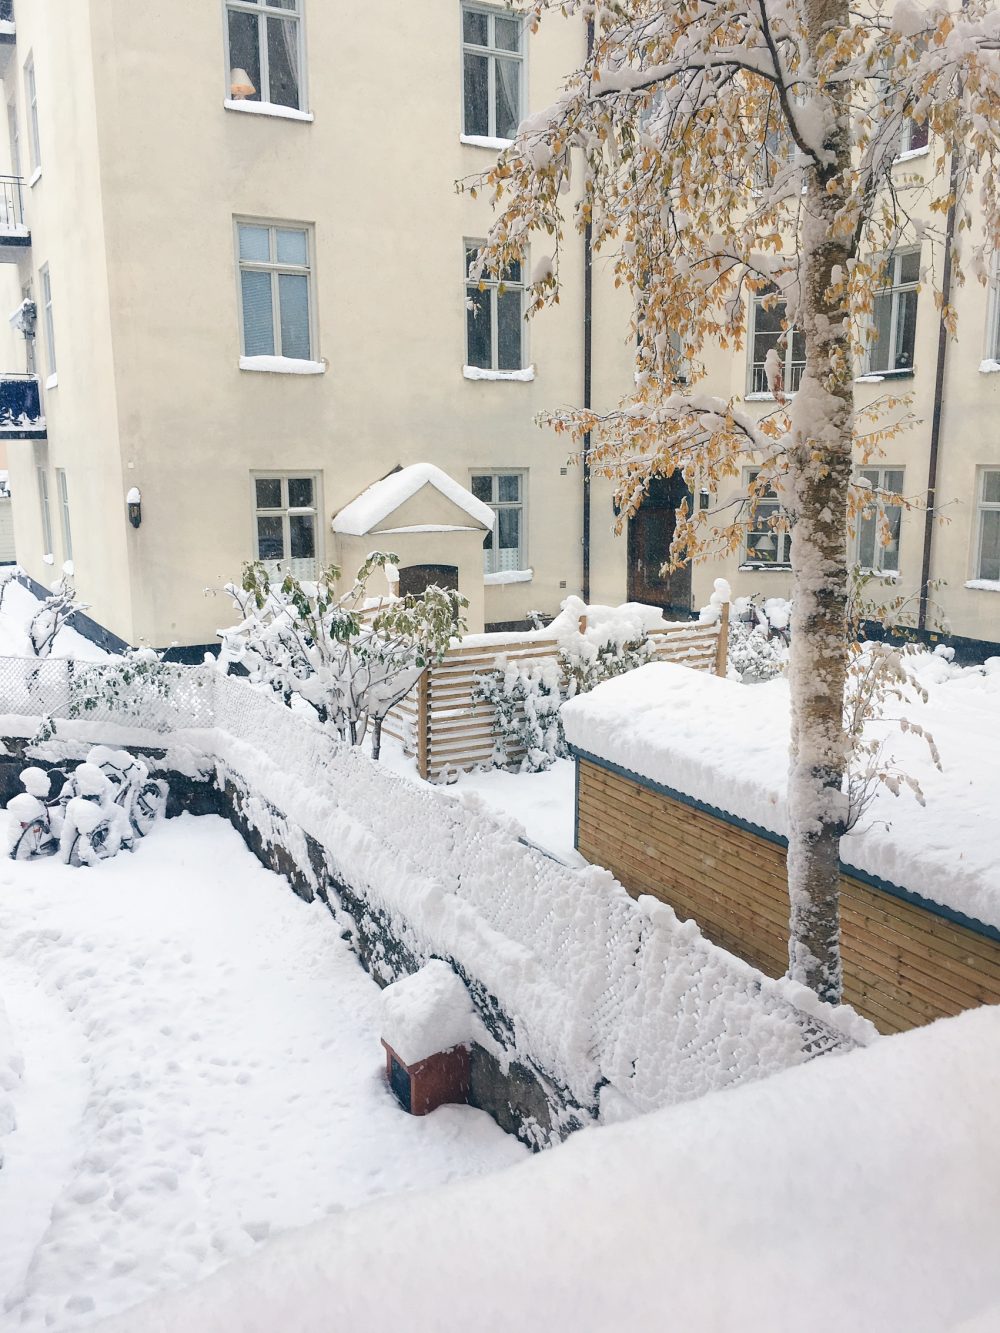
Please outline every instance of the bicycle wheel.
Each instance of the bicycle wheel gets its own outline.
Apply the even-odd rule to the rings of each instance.
[[[23,826],[22,831],[12,846],[10,854],[11,858],[17,860],[31,860],[48,854],[54,850],[54,842],[43,820],[36,819]]]
[[[167,784],[161,780],[148,780],[142,786],[136,796],[132,812],[132,824],[138,836],[144,836],[165,809],[168,792]]]

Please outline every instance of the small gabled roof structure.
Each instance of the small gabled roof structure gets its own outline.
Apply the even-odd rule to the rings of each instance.
[[[491,508],[439,468],[429,463],[420,463],[398,468],[369,487],[334,516],[331,524],[333,532],[349,536],[363,536],[385,529],[386,522],[405,504],[426,488],[434,490],[456,509],[455,523],[446,525],[448,529],[455,531],[467,530],[471,527],[492,530],[494,525],[494,514]],[[437,531],[444,530],[441,524],[427,525]]]

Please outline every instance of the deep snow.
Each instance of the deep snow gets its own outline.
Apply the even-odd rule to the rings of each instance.
[[[507,1166],[527,1152],[482,1112],[446,1106],[421,1120],[402,1113],[385,1084],[380,1040],[380,991],[351,954],[324,906],[298,901],[283,880],[260,867],[232,829],[219,818],[185,816],[155,828],[136,850],[92,869],[74,869],[51,862],[0,863],[0,992],[25,1072],[8,1093],[19,1127],[0,1141],[0,1320],[10,1329],[71,1329],[202,1277],[228,1260],[251,1253],[264,1238],[387,1194]]]

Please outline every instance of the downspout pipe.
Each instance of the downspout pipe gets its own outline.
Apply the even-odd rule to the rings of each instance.
[[[588,219],[584,232],[583,389],[583,409],[588,412],[592,406],[592,326],[593,304],[592,227],[592,222]],[[582,476],[582,567],[581,592],[584,603],[589,605],[591,597],[591,465],[590,457],[591,434],[588,430],[583,437]],[[587,18],[587,57],[589,62],[594,46],[594,18]]]

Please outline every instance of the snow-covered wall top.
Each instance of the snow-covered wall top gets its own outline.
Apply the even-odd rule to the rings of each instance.
[[[493,510],[442,470],[431,463],[419,463],[401,469],[376,482],[338,512],[332,520],[332,530],[345,535],[362,536],[368,534],[424,486],[429,484],[485,528],[492,531],[494,523]]]
[[[888,722],[878,726],[901,769],[917,778],[925,794],[925,807],[904,791],[898,798],[882,787],[859,827],[841,841],[842,862],[1000,930],[1000,891],[996,871],[1000,840],[997,822],[983,816],[1000,788],[1000,749],[996,742],[1000,720],[1000,670],[964,673],[926,654],[920,679],[930,696],[927,704],[915,703],[904,712],[932,733],[940,751],[943,773],[932,765],[925,743]],[[789,739],[789,696],[785,679],[750,686],[667,663],[646,665],[567,702],[561,710],[567,737],[572,746],[781,836],[787,835],[785,806]]]

